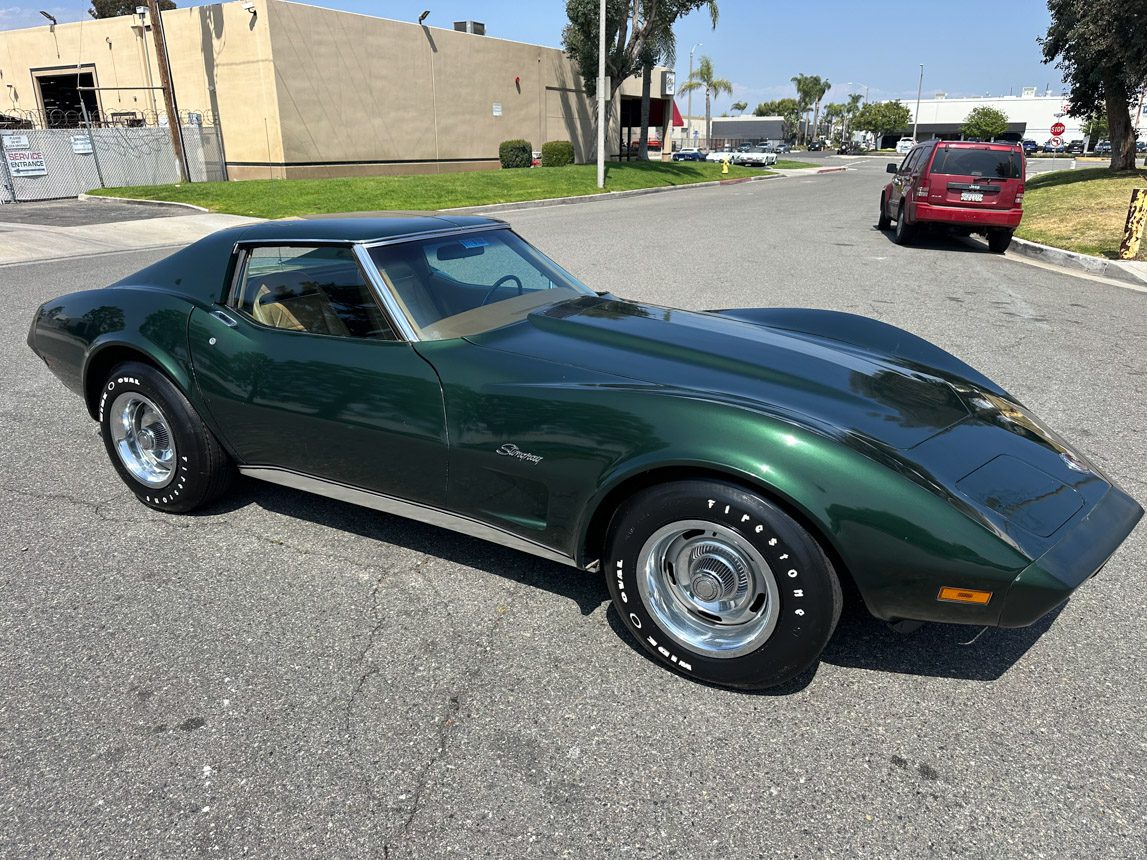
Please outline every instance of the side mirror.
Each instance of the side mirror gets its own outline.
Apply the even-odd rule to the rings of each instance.
[[[898,172],[898,165],[895,163],[888,163],[886,167],[886,173],[895,174]]]

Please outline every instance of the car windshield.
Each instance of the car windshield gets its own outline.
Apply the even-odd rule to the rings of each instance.
[[[1001,150],[943,147],[937,153],[930,172],[946,175],[963,175],[1002,178],[1021,178],[1020,165],[1016,152],[1009,150]]]
[[[383,280],[423,340],[440,340],[478,334],[524,319],[531,310],[552,303],[595,293],[508,229],[501,229],[373,247],[369,253]]]

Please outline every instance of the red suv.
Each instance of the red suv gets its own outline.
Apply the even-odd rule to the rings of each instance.
[[[959,234],[984,233],[993,252],[1002,253],[1009,246],[1014,231],[1021,221],[1025,171],[1025,155],[1020,144],[930,140],[914,146],[900,165],[888,164],[886,171],[896,175],[881,193],[878,229],[887,230],[895,220],[894,240],[899,244],[908,244],[919,227],[926,224],[944,225]]]

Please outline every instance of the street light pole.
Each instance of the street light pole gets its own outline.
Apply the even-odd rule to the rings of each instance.
[[[692,89],[690,89],[687,96],[687,120],[688,136],[691,141],[693,136],[692,115]],[[686,82],[692,81],[692,77],[694,69],[693,63],[695,50],[704,43],[696,43],[691,48],[689,54],[689,77]]]
[[[920,74],[918,86],[918,94],[916,103],[916,107],[913,118],[913,133],[912,138],[914,142],[917,141],[917,132],[919,117],[920,104],[922,92],[922,86],[924,71],[924,64],[920,64]]]
[[[606,98],[605,91],[606,87],[605,36],[606,14],[606,0],[600,0],[599,23],[599,62],[597,87],[598,99],[597,159],[597,188],[604,189],[605,184],[605,142]]]

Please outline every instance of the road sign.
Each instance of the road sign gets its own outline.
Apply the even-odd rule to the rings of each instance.
[[[1064,124],[1060,122],[1057,122],[1050,127],[1050,131],[1053,136],[1056,137],[1062,136],[1065,132],[1066,128]]]
[[[1049,142],[1051,146],[1056,147],[1061,146],[1063,142],[1061,138],[1057,137],[1052,137]]]

